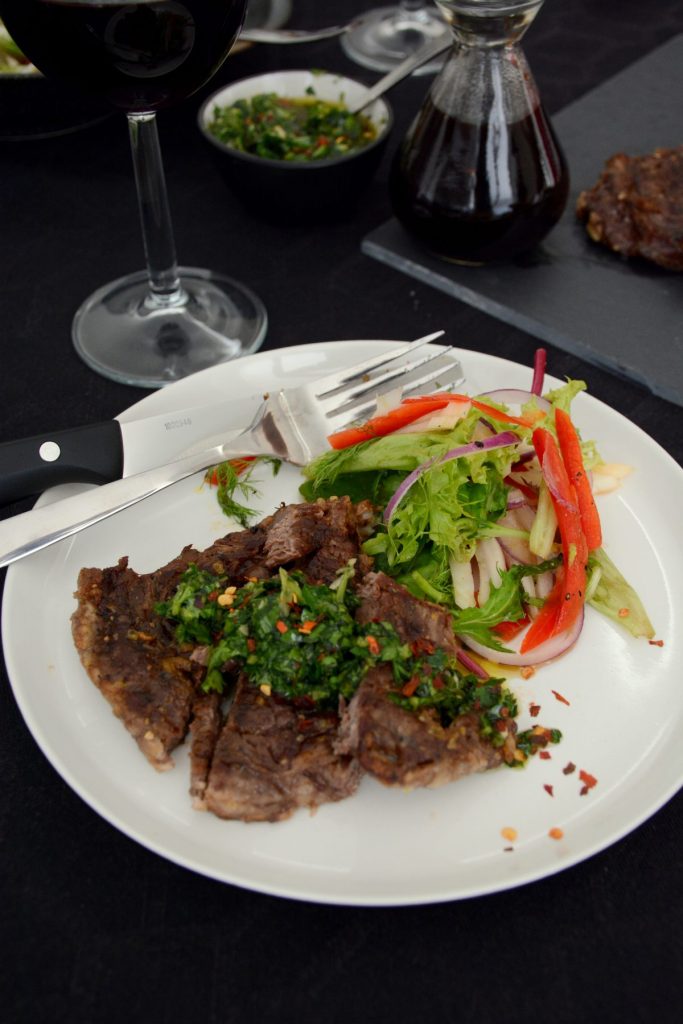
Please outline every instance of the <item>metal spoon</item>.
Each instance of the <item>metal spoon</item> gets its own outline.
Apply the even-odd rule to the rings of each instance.
[[[354,25],[353,21],[345,25],[333,26],[317,30],[260,29],[258,28],[244,29],[240,32],[239,41],[256,43],[289,44],[312,42],[332,38],[343,34]]]
[[[351,113],[358,113],[381,96],[399,82],[410,75],[416,69],[437,57],[451,46],[451,40],[445,42],[441,39],[428,41],[423,47],[403,61],[366,91],[359,101],[348,104],[348,108]]]

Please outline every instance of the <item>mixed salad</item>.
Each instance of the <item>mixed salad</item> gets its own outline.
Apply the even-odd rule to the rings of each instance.
[[[36,70],[10,36],[3,22],[0,19],[0,73],[19,74],[34,73]]]
[[[380,511],[378,523],[363,548],[374,558],[375,566],[406,586],[413,593],[450,609],[455,633],[468,651],[502,666],[535,666],[554,658],[573,646],[581,632],[587,603],[639,637],[653,638],[655,632],[639,597],[603,549],[600,517],[594,496],[600,480],[616,483],[625,468],[604,465],[593,440],[582,438],[571,416],[572,400],[587,386],[573,379],[543,394],[545,351],[538,350],[530,390],[502,389],[475,396],[446,393],[393,399],[369,421],[329,436],[330,449],[304,468],[303,498],[312,500],[347,494],[354,502],[369,498]],[[246,478],[214,469],[208,478],[232,494]],[[470,658],[469,670],[486,675],[479,659]]]

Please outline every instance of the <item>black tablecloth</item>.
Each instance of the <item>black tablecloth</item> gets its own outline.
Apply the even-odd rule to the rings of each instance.
[[[75,795],[44,758],[17,711],[4,667],[0,687],[2,974],[6,983],[0,1013],[5,1021],[195,1020],[233,1022],[307,1019],[393,1021],[419,1020],[667,1021],[680,1020],[683,802],[680,794],[631,834],[606,851],[551,878],[496,895],[424,907],[371,909],[318,906],[254,893],[200,877],[142,848],[103,820]],[[159,119],[180,262],[217,268],[249,283],[269,308],[270,326],[265,348],[343,338],[407,338],[445,327],[451,343],[531,364],[536,340],[361,255],[360,240],[391,214],[386,194],[387,160],[351,221],[322,228],[275,227],[247,216],[223,184],[195,129],[196,110],[210,87],[266,69],[314,65],[349,73],[369,83],[378,76],[348,62],[336,40],[298,50],[260,47],[233,55],[203,93]],[[71,348],[70,321],[76,306],[97,286],[143,265],[125,121],[118,115],[72,135],[0,145],[0,308],[2,312],[0,440],[110,417],[140,398],[143,392],[110,382],[88,370]],[[524,44],[547,108],[552,113],[683,29],[680,0],[563,0],[549,0]],[[592,394],[629,417],[680,461],[683,456],[682,411],[623,380],[550,348],[549,365],[554,375],[586,378]],[[290,25],[310,28],[341,19],[370,6],[354,0],[324,5],[297,0]],[[397,143],[426,91],[428,79],[414,78],[393,91]]]

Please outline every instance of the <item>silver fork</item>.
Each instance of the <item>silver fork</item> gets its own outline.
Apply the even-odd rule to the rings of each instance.
[[[234,457],[269,455],[302,467],[328,447],[327,436],[364,416],[374,408],[377,398],[402,384],[404,396],[451,389],[464,381],[461,365],[448,348],[425,349],[445,332],[440,331],[307,384],[273,393],[266,397],[249,427],[226,442],[210,446],[167,464],[29,511],[0,522],[0,568],[79,532],[197,472]]]

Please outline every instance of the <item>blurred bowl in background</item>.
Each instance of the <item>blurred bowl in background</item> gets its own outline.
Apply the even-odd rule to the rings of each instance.
[[[362,112],[372,123],[377,134],[369,143],[342,155],[312,160],[271,159],[238,150],[219,140],[209,129],[216,107],[230,107],[237,101],[265,94],[274,94],[281,98],[304,100],[314,98],[333,103],[351,103],[361,99],[368,88],[361,83],[338,74],[306,70],[290,70],[257,75],[228,84],[207,98],[198,112],[198,125],[228,185],[250,211],[266,219],[287,222],[306,222],[317,219],[336,219],[347,214],[370,183],[380,162],[393,125],[393,112],[384,98],[376,101]]]

